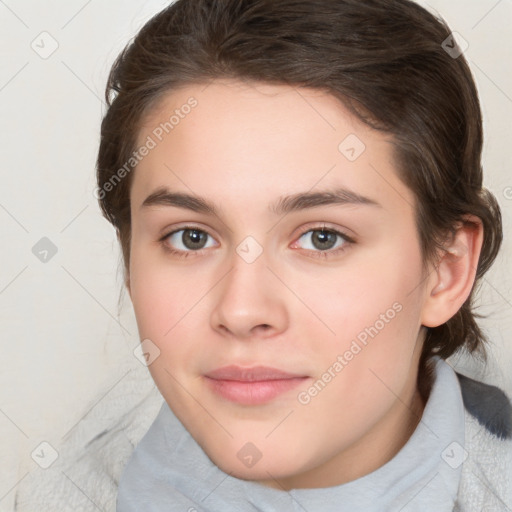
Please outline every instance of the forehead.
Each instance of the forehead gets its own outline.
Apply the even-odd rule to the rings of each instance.
[[[132,187],[132,200],[136,208],[154,190],[164,185],[224,201],[239,202],[241,207],[250,198],[265,198],[320,188],[343,187],[365,196],[387,196],[392,201],[400,197],[412,200],[412,196],[397,176],[393,156],[393,147],[387,135],[373,130],[349,113],[339,100],[323,91],[288,86],[256,83],[249,84],[232,81],[215,81],[209,84],[193,84],[166,94],[143,120],[138,135],[137,148],[151,140],[152,148],[137,166]]]

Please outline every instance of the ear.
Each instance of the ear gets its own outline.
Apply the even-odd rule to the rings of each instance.
[[[481,220],[477,217],[468,214],[461,225],[453,236],[448,240],[440,252],[440,257],[435,267],[432,271],[427,281],[426,297],[422,313],[422,325],[429,327],[436,327],[443,324],[457,313],[471,293],[474,283],[483,240],[483,228]]]

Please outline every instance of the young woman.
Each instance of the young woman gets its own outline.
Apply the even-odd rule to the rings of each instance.
[[[123,252],[126,279],[148,367],[165,403],[124,469],[117,498],[118,511],[373,510],[508,510],[511,506],[511,405],[502,391],[457,374],[444,360],[458,350],[483,351],[484,337],[471,311],[475,284],[492,264],[501,243],[501,214],[493,195],[482,186],[482,127],[477,91],[462,52],[448,26],[408,0],[216,0],[178,0],[149,21],[114,63],[107,88],[109,107],[104,119],[98,159],[98,197],[105,216],[116,227]]]

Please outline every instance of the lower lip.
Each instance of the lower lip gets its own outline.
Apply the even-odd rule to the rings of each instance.
[[[248,381],[219,380],[206,377],[206,381],[211,389],[217,394],[226,399],[233,402],[245,405],[255,405],[267,403],[282,394],[293,389],[305,381],[307,377],[247,382]]]

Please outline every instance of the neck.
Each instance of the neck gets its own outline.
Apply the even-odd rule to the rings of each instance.
[[[421,419],[425,405],[425,401],[418,390],[416,381],[417,373],[411,376],[411,384],[405,392],[398,396],[390,410],[363,436],[354,444],[345,450],[338,453],[325,463],[320,466],[299,474],[277,480],[265,480],[258,483],[283,490],[306,488],[321,488],[337,486],[360,478],[376,470],[391,460],[407,442],[415,430]]]

